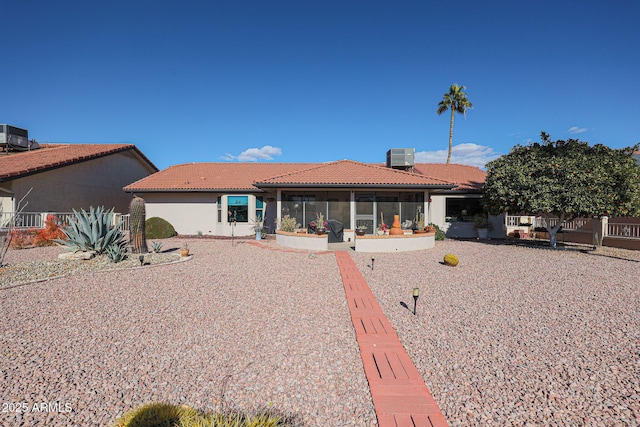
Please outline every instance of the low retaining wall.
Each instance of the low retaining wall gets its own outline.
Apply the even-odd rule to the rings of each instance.
[[[280,230],[276,230],[276,243],[279,245],[291,248],[313,251],[328,251],[328,234],[321,235],[286,232]]]
[[[377,252],[375,253],[391,252],[414,251],[428,249],[435,247],[435,231],[422,234],[416,234],[393,236],[386,235],[382,236],[358,236],[355,240],[355,248],[356,252]]]

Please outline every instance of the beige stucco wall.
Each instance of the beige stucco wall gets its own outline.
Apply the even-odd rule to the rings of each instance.
[[[59,168],[6,182],[0,183],[0,187],[13,191],[16,203],[31,187],[33,189],[26,200],[28,204],[24,211],[31,212],[69,212],[73,209],[87,209],[91,206],[104,206],[109,209],[114,207],[116,212],[127,213],[131,196],[121,189],[131,183],[149,175],[154,171],[131,150],[125,151]]]
[[[146,207],[146,218],[159,217],[169,222],[174,227],[178,234],[185,235],[196,235],[199,231],[207,235],[216,235],[218,226],[217,222],[217,207],[216,203],[217,195],[212,193],[149,193],[141,194],[135,193],[144,198]]]
[[[227,222],[226,195],[214,193],[135,193],[145,199],[146,205],[146,218],[159,217],[169,221],[180,235],[196,235],[200,232],[204,235],[231,236],[250,236],[255,234],[252,222],[238,223],[234,226]],[[256,202],[255,195],[247,194],[234,194],[234,196],[248,196],[248,208],[250,213],[255,212]],[[222,195],[221,222],[217,222],[218,214],[217,197]]]

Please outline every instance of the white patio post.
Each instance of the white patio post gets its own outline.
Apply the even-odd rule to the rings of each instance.
[[[593,243],[595,247],[601,246],[604,238],[608,233],[608,216],[604,216],[599,218],[593,218],[592,223]]]
[[[277,188],[276,206],[277,214],[276,218],[277,224],[277,228],[279,228],[281,221],[281,213],[282,207],[281,209],[282,204],[281,197],[281,189]]]
[[[350,229],[355,230],[356,228],[356,222],[355,218],[356,214],[355,193],[355,191],[351,189],[350,194],[350,226],[349,224]]]

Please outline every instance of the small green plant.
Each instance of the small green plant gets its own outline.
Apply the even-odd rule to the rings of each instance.
[[[296,219],[289,216],[290,215],[285,215],[285,216],[281,218],[280,225],[280,229],[281,231],[290,232],[294,232],[296,228],[300,228],[300,224],[296,222]]]
[[[198,232],[197,230],[197,235],[198,237],[202,237],[203,236],[203,232],[199,230]]]
[[[161,239],[168,238],[178,235],[175,229],[169,222],[162,218],[157,217],[153,217],[146,220],[146,237],[149,239]]]
[[[152,250],[154,253],[158,253],[162,250],[163,244],[162,242],[157,241],[153,241],[152,244]]]
[[[120,223],[113,225],[113,219],[114,215],[113,209],[106,211],[102,206],[95,209],[91,207],[88,213],[84,209],[80,212],[73,210],[75,217],[68,226],[62,229],[62,231],[68,240],[54,239],[54,241],[64,246],[70,251],[94,251],[99,254],[104,253],[111,245],[121,245],[124,240],[124,235],[120,229]]]
[[[434,228],[436,232],[435,236],[435,240],[438,241],[442,241],[446,239],[446,235],[445,235],[444,231],[441,230],[438,225],[434,224],[435,223],[430,223],[429,226]]]
[[[185,250],[189,250],[189,246],[188,242],[184,242],[182,246],[182,249]]]
[[[446,265],[454,267],[458,265],[459,261],[458,257],[455,255],[451,253],[444,255],[444,262]]]
[[[110,262],[114,263],[118,263],[124,260],[127,256],[128,250],[123,238],[123,241],[119,244],[114,244],[108,247],[105,252]]]
[[[474,216],[474,228],[477,229],[486,229],[490,231],[494,230],[493,229],[493,226],[486,215],[478,214]]]

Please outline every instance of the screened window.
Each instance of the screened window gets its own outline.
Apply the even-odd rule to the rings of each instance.
[[[227,196],[228,212],[228,222],[248,222],[249,218],[248,213],[248,196]]]
[[[263,197],[259,196],[256,196],[256,210],[255,214],[256,218],[256,221],[262,221],[263,219],[264,206]]]

